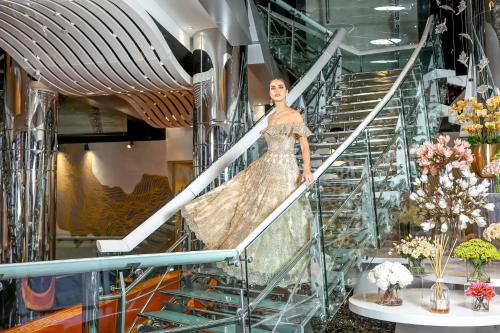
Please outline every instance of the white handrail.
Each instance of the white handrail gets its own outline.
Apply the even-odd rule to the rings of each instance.
[[[193,199],[203,190],[227,167],[252,145],[260,136],[260,132],[267,126],[267,118],[271,113],[264,117],[231,148],[217,160],[213,164],[182,191],[145,221],[122,239],[118,240],[97,240],[97,245],[98,251],[102,253],[117,252],[130,252],[163,224],[182,207]],[[334,55],[346,33],[346,29],[338,29],[329,44],[315,63],[290,91],[287,97],[287,104],[293,104],[310,85],[319,74],[325,65]]]
[[[388,92],[384,97],[352,133],[338,148],[313,174],[315,182],[337,159],[354,141],[357,137],[370,123],[378,114],[392,97],[403,81],[410,70],[413,66],[421,50],[427,41],[428,36],[434,19],[431,15],[428,20],[420,41],[396,80]],[[307,190],[307,186],[302,184],[281,204],[248,236],[238,245],[237,250],[241,253],[262,233],[292,204]]]

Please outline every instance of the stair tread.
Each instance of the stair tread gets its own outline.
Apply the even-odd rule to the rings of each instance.
[[[197,324],[204,323],[211,321],[210,319],[203,317],[192,315],[182,313],[173,311],[164,310],[162,311],[155,311],[144,313],[139,314],[144,317],[151,318],[183,325]],[[209,331],[219,333],[229,333],[236,332],[236,324],[231,324],[229,325],[221,326],[204,329],[204,331]],[[252,332],[266,333],[271,331],[256,328],[252,328]]]
[[[173,296],[190,297],[201,299],[229,304],[238,305],[240,304],[240,296],[238,295],[221,293],[217,292],[208,292],[199,290],[195,290],[187,289],[182,290],[176,289],[178,290],[166,290],[161,293]],[[264,300],[259,303],[258,308],[260,308],[278,311],[282,309],[285,304],[284,302],[275,301],[269,300]]]

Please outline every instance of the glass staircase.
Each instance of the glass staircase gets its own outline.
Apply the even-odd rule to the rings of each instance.
[[[326,34],[320,57],[313,60],[309,56],[295,57],[295,66],[290,66],[290,72],[299,79],[290,91],[293,107],[303,112],[304,118],[314,134],[310,138],[311,156],[315,183],[308,187],[302,185],[235,249],[203,251],[201,244],[185,232],[166,253],[114,256],[88,259],[4,265],[0,265],[0,278],[3,284],[12,284],[18,301],[12,303],[16,319],[9,322],[39,325],[38,320],[56,320],[64,309],[66,316],[73,307],[80,308],[84,332],[192,332],[197,331],[220,332],[311,332],[319,330],[338,309],[355,286],[364,266],[386,240],[398,233],[395,224],[416,172],[413,155],[415,147],[435,134],[437,127],[436,120],[426,109],[431,96],[428,88],[423,83],[423,75],[440,66],[440,41],[432,34],[434,22],[430,17],[421,40],[402,68],[383,71],[342,71],[341,55],[338,51],[340,33]],[[267,281],[249,283],[248,276],[256,273],[261,258],[252,258],[253,249],[284,225],[280,217],[295,214],[298,204],[310,203],[313,213],[307,239],[304,244],[297,244],[299,249],[293,258]],[[53,297],[51,310],[42,311],[25,297],[27,288],[34,289],[41,276],[55,278],[67,274],[81,274],[81,296],[71,304],[63,304]],[[261,154],[258,132],[266,126],[264,118],[240,140],[248,142],[240,154],[217,162],[226,163],[221,174],[242,168]],[[290,22],[291,29],[300,28],[292,37],[299,36],[307,48],[311,28]],[[294,51],[284,43],[282,47],[273,47],[278,57],[291,62],[283,49]],[[269,19],[284,20],[267,12]],[[268,253],[270,260],[280,253]],[[182,247],[182,252],[168,252]],[[273,21],[276,27],[285,25]],[[233,148],[244,144],[238,141]]]

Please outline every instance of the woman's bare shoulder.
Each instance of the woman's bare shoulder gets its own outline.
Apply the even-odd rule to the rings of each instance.
[[[303,123],[303,119],[302,116],[299,111],[298,111],[294,109],[290,108],[288,109],[289,113],[287,119],[292,123],[298,124],[302,124]]]

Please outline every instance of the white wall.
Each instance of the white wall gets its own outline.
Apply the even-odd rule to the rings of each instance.
[[[131,193],[136,185],[140,180],[143,174],[167,176],[167,153],[165,147],[166,141],[139,141],[134,143],[131,149],[127,148],[127,142],[93,143],[89,144],[93,156],[92,165],[92,171],[102,185],[117,186],[123,189],[126,193]]]

